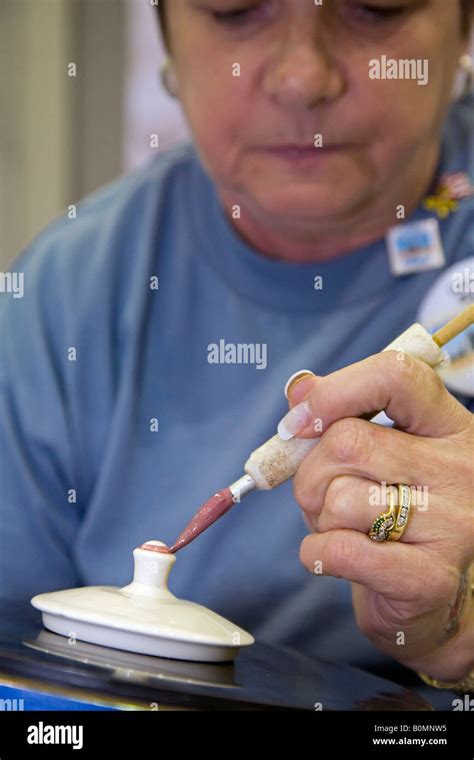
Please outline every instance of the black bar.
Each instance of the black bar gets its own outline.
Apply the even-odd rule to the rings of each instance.
[[[79,712],[0,712],[0,760],[16,760],[21,757],[95,757],[99,754],[107,760],[116,752],[123,758],[129,756],[134,760],[145,751],[161,758],[164,750],[181,755],[185,749],[201,754],[211,751],[223,757],[240,753],[243,760],[258,753],[268,757],[272,749],[293,758],[303,754],[312,758],[331,758],[332,753],[348,752],[347,757],[361,756],[418,758],[449,758],[453,760],[473,760],[473,699],[466,709],[449,712],[350,712],[220,711],[161,711],[159,705],[149,711]],[[48,743],[50,739],[57,740],[56,744]]]

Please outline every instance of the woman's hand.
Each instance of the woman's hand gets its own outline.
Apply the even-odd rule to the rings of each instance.
[[[291,408],[305,400],[293,417],[299,436],[321,436],[321,441],[303,461],[294,479],[295,496],[314,532],[302,541],[300,561],[313,573],[345,578],[353,582],[353,602],[358,625],[376,646],[409,667],[444,681],[463,678],[474,666],[474,614],[471,595],[469,567],[474,558],[474,417],[448,393],[437,374],[423,363],[392,351],[379,354],[325,377],[306,378],[295,385],[290,395]],[[381,512],[387,512],[386,485],[405,484],[416,487],[408,525],[400,541],[375,542],[367,536],[373,522]],[[357,417],[383,408],[397,428],[383,427]]]

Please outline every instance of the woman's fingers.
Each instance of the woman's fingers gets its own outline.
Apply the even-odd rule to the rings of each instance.
[[[420,604],[420,613],[431,608],[433,603],[440,604],[441,599],[452,600],[459,582],[459,574],[453,561],[452,572],[447,572],[445,562],[438,562],[424,549],[404,543],[387,541],[380,543],[371,540],[358,531],[348,530],[333,530],[328,532],[309,535],[303,541],[300,548],[300,560],[305,567],[316,575],[326,575],[344,578],[394,601]]]
[[[299,467],[294,479],[294,491],[296,500],[305,511],[318,515],[322,509],[329,484],[335,478],[342,475],[353,475],[381,483],[401,483],[428,489],[428,497],[431,490],[436,490],[437,483],[446,484],[458,465],[459,453],[456,446],[445,446],[443,441],[422,438],[362,420],[349,418],[337,421],[324,433],[319,444],[308,454]]]
[[[437,559],[458,563],[461,567],[472,561],[474,530],[470,500],[467,491],[465,497],[447,499],[435,493],[430,493],[427,487],[411,487],[411,505],[406,528],[399,543],[435,548]],[[320,534],[343,531],[357,531],[364,535],[364,540],[370,542],[368,534],[375,520],[382,514],[389,512],[391,503],[390,492],[391,485],[384,482],[377,483],[365,478],[352,475],[341,475],[331,480],[325,494],[323,505],[319,513],[302,510],[305,522],[310,532],[315,531]],[[398,513],[399,499],[398,488],[393,491],[395,515]]]
[[[295,434],[304,437],[314,437],[327,430],[333,422],[342,418],[363,416],[382,410],[403,430],[423,436],[439,437],[463,431],[471,424],[471,415],[456,399],[447,392],[436,372],[422,362],[407,355],[387,350],[324,377],[304,380],[307,396],[302,400],[303,381],[295,386],[294,392],[297,403],[279,425],[280,435],[288,438]],[[294,403],[291,392],[290,405]]]
[[[342,529],[356,530],[367,534],[376,518],[389,510],[389,486],[354,476],[338,476],[331,481],[327,490],[322,510],[318,518],[308,514],[309,521],[313,520],[314,529],[320,532]],[[404,543],[418,542],[429,543],[439,532],[441,522],[447,530],[449,520],[448,515],[444,515],[440,507],[439,499],[434,498],[429,503],[427,489],[412,489],[412,498],[409,519],[403,538]],[[398,506],[398,489],[394,491],[396,507]],[[434,517],[438,522],[433,522]]]

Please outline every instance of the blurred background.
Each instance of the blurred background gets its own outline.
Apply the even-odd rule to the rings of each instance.
[[[45,225],[87,194],[121,174],[141,165],[150,156],[186,139],[188,134],[179,104],[167,95],[161,84],[160,71],[165,55],[160,37],[156,11],[151,0],[0,0],[0,271],[5,271],[12,260]],[[151,134],[159,135],[159,148],[150,147]],[[76,76],[69,76],[70,64],[76,64]]]

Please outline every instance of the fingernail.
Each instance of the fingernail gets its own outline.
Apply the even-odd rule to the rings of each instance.
[[[297,372],[292,375],[288,380],[285,386],[284,390],[284,394],[287,400],[289,399],[289,395],[292,389],[299,381],[304,379],[307,377],[317,377],[311,370],[304,369]]]
[[[278,425],[277,432],[282,440],[289,440],[302,431],[310,424],[314,416],[311,407],[307,401],[303,401],[291,409],[281,420]]]

